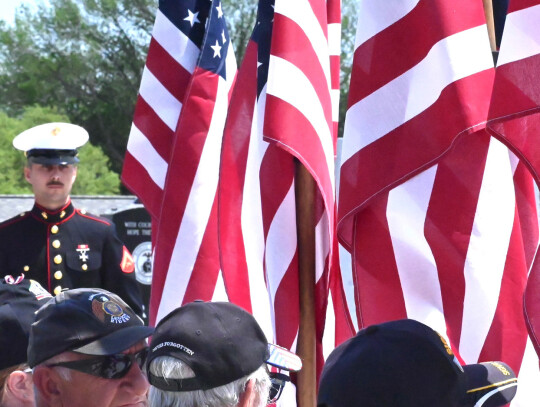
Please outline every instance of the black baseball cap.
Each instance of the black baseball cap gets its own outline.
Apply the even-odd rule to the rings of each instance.
[[[179,359],[193,370],[195,377],[183,379],[160,378],[147,371],[150,384],[162,390],[177,391],[207,390],[230,383],[254,372],[265,363],[290,371],[299,371],[302,365],[300,358],[292,352],[272,344],[269,344],[262,330],[252,315],[240,307],[228,302],[208,302],[196,301],[175,309],[159,322],[153,335],[147,360],[147,368],[158,356],[169,356]]]
[[[354,337],[337,347],[328,357],[321,376],[318,397],[318,407],[348,407],[356,405],[367,407],[490,407],[504,406],[512,400],[517,390],[517,379],[511,368],[503,362],[488,362],[461,366],[445,339],[429,327],[415,320],[406,319],[374,325],[362,330]]]
[[[155,329],[144,325],[143,321],[119,296],[103,289],[91,288],[80,288],[61,292],[46,303],[36,314],[35,322],[31,325],[28,352],[28,362],[31,368],[50,358],[66,351],[72,351],[92,355],[110,355],[122,352],[151,335]]]
[[[35,313],[38,308],[49,300],[52,296],[37,281],[26,279],[22,275],[16,279],[11,276],[4,277],[0,282],[0,370],[26,363],[27,359],[27,350],[30,327],[34,319]]]

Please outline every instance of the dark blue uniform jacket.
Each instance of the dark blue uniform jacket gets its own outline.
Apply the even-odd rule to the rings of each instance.
[[[23,213],[0,224],[0,274],[17,276],[23,273],[26,278],[34,279],[54,294],[66,289],[84,287],[102,288],[115,293],[130,305],[137,314],[142,315],[142,301],[138,285],[134,277],[134,265],[130,254],[118,237],[113,224],[109,221],[77,209],[69,202],[65,207],[53,212],[45,209],[35,204],[31,211]]]

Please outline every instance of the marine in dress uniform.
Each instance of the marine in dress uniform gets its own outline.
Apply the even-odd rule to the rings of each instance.
[[[29,164],[24,168],[26,178],[33,188],[35,201],[32,209],[0,224],[0,270],[5,275],[17,275],[23,272],[26,277],[37,281],[55,295],[65,289],[84,287],[103,288],[120,296],[140,315],[142,314],[142,299],[134,274],[134,264],[130,253],[117,236],[114,225],[105,219],[75,208],[71,202],[69,194],[76,177],[78,158],[76,149],[88,141],[88,133],[81,127],[64,123],[49,123],[28,129],[16,137],[13,143],[16,148],[25,151]]]

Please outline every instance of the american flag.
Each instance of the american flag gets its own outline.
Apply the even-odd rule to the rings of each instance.
[[[236,65],[220,1],[196,0],[160,0],[128,144],[122,176],[123,181],[141,200],[152,216],[154,253],[153,276],[150,309],[150,320],[153,324],[179,305],[197,299],[210,300],[213,296],[220,269],[217,242],[217,206],[216,195],[222,134],[228,107],[229,95],[236,73]]]
[[[538,72],[540,72],[540,27],[538,23],[540,19],[540,0],[512,0],[510,2],[497,63],[496,75],[488,126],[490,133],[508,144],[529,167],[537,182],[540,182],[540,148],[538,148],[540,139],[540,83],[538,83]]]
[[[508,149],[487,134],[485,129],[494,77],[493,63],[482,3],[465,0],[360,1],[358,27],[342,155],[338,224],[339,241],[352,253],[355,310],[359,327],[406,317],[422,321],[444,335],[464,363],[502,359],[519,372],[520,386],[512,405],[530,406],[538,397],[538,360],[527,334],[522,309],[522,297],[537,240],[537,222],[531,180],[524,167]]]
[[[509,4],[497,65],[494,88],[487,127],[490,133],[505,143],[513,150],[532,173],[537,183],[540,181],[540,84],[537,80],[540,69],[540,12],[540,0],[512,0]],[[540,260],[537,255],[530,272],[524,301],[527,325],[537,353],[540,354],[540,292],[538,288],[540,283]],[[532,229],[530,238],[534,239],[538,233],[538,229]],[[530,248],[532,252],[530,256],[534,255],[535,248]]]
[[[332,115],[332,89],[337,92],[338,80],[331,81],[330,48],[334,50],[334,60],[339,54],[330,31],[339,33],[339,14],[334,5],[320,0],[277,1],[260,0],[257,21],[236,82],[224,136],[219,189],[219,234],[223,274],[230,300],[251,311],[265,330],[268,338],[289,349],[296,349],[300,318],[295,183],[295,160],[305,166],[315,180],[316,268],[316,292],[317,340],[320,350],[328,290],[328,278],[334,226],[334,151],[336,115]],[[333,18],[328,17],[329,9]]]

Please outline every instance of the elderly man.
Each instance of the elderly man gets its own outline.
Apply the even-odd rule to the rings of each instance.
[[[276,372],[269,372],[267,364],[275,368],[296,371],[301,368],[301,361],[296,355],[284,349],[268,343],[263,332],[252,315],[232,303],[214,303],[197,301],[176,309],[160,321],[152,338],[147,364],[148,376],[151,385],[149,401],[151,407],[170,407],[174,406],[191,407],[262,407],[277,400],[289,376]]]
[[[13,146],[25,152],[28,164],[24,167],[24,176],[33,189],[35,201],[31,209],[0,224],[0,269],[4,274],[23,273],[28,277],[37,281],[50,292],[56,294],[65,289],[88,287],[98,287],[114,292],[126,301],[139,315],[143,314],[142,299],[134,273],[134,264],[130,253],[117,236],[114,225],[106,219],[92,215],[73,206],[70,197],[71,190],[77,176],[79,158],[77,149],[88,141],[88,133],[82,127],[67,123],[47,123],[25,130],[13,140]]]
[[[34,319],[34,312],[52,297],[37,281],[25,279],[22,275],[16,278],[9,276],[5,277],[0,283],[0,407],[34,407],[34,397],[32,376],[28,368],[27,359],[27,349],[30,326]]]
[[[338,346],[328,357],[321,376],[318,397],[318,407],[349,407],[353,406],[372,407],[496,407],[504,406],[512,400],[517,390],[517,379],[511,368],[503,362],[491,362],[461,366],[444,338],[427,326],[414,320],[406,319],[374,325],[362,330],[354,337]]]
[[[149,385],[145,375],[141,369],[146,359],[147,349],[146,338],[153,333],[153,328],[144,326],[143,322],[125,302],[116,295],[101,289],[74,289],[60,293],[38,310],[35,321],[31,326],[28,350],[28,361],[33,370],[36,403],[36,407],[56,407],[65,406],[90,407],[147,406],[147,393]]]

